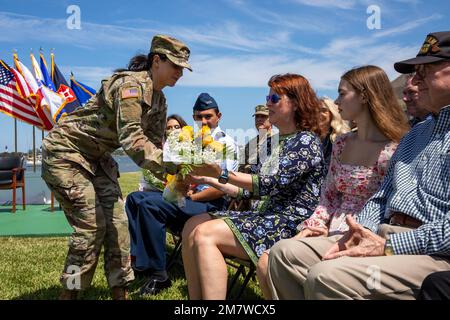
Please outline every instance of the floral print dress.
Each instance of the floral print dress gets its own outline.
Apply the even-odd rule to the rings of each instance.
[[[235,211],[219,211],[210,213],[211,216],[224,219],[239,241],[255,265],[262,254],[279,240],[293,237],[297,233],[296,228],[299,223],[310,217],[319,202],[320,190],[324,176],[324,164],[320,140],[314,133],[303,131],[291,135],[279,136],[279,144],[275,143],[278,136],[273,136],[272,141],[273,150],[270,156],[261,164],[252,167],[253,193],[240,189],[238,198],[260,198],[260,200],[252,202],[252,210],[243,212]]]
[[[386,173],[389,162],[396,149],[398,144],[394,142],[388,142],[380,153],[377,162],[371,167],[364,166],[344,164],[340,162],[340,156],[343,150],[348,137],[355,133],[347,133],[337,138],[333,147],[330,166],[325,182],[323,186],[319,205],[312,216],[299,225],[300,230],[308,226],[328,228],[328,236],[342,234],[349,229],[346,220],[346,214],[358,214],[362,209],[367,201],[379,188]]]

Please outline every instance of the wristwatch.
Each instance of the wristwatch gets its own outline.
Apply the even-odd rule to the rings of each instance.
[[[220,176],[218,178],[219,183],[224,184],[228,183],[229,178],[228,171],[227,169],[223,169]]]
[[[395,254],[393,250],[392,243],[391,245],[391,240],[389,239],[387,239],[385,243],[384,251],[384,255],[387,256],[391,256]]]

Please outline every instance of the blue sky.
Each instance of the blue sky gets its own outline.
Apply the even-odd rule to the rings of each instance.
[[[32,47],[36,55],[42,46],[48,61],[50,49],[54,48],[56,62],[66,77],[73,71],[77,79],[97,89],[101,79],[110,75],[113,69],[124,66],[135,53],[148,53],[151,37],[157,33],[169,34],[186,42],[191,49],[191,63],[195,72],[187,71],[175,87],[164,89],[169,105],[169,113],[178,113],[190,120],[193,103],[200,92],[208,92],[217,100],[223,114],[222,127],[232,129],[253,127],[251,114],[255,105],[262,103],[267,92],[267,81],[271,75],[284,72],[300,73],[308,78],[319,95],[325,95],[335,98],[340,75],[349,68],[366,64],[375,64],[385,69],[392,80],[397,76],[392,66],[395,61],[415,56],[428,32],[450,30],[449,14],[450,1],[424,0],[344,0],[340,1],[322,0],[218,0],[90,1],[0,0],[0,58],[12,64],[12,49],[17,49],[21,61],[30,67],[29,54]],[[13,120],[0,113],[0,152],[6,145],[13,150]],[[32,147],[32,127],[26,124],[18,123],[18,150],[24,151]],[[69,5],[78,5],[81,12],[81,29],[68,29],[66,22],[70,15],[66,11]],[[368,29],[366,21],[372,15],[366,11],[371,4],[380,7],[381,29]]]

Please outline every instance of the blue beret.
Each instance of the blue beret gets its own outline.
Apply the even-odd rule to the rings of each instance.
[[[194,105],[193,110],[196,111],[202,111],[214,108],[218,108],[218,106],[216,102],[213,97],[212,97],[207,93],[201,93],[198,97]]]

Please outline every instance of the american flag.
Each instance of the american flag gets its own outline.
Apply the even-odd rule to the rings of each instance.
[[[0,61],[0,111],[8,115],[21,120],[34,126],[42,127],[42,123],[35,110],[33,102],[35,103],[36,99],[35,97],[28,97],[29,89],[28,85],[20,74],[15,70],[9,67],[2,61]]]

